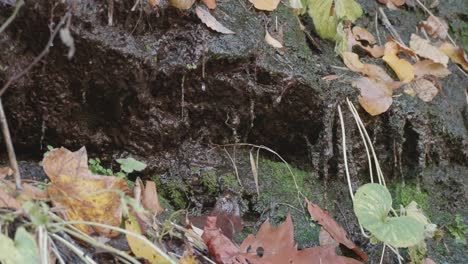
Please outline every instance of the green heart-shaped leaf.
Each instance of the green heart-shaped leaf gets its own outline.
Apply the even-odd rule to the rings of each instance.
[[[385,243],[395,247],[409,247],[420,243],[424,238],[424,224],[409,216],[389,217],[388,214],[391,209],[392,203],[392,198],[387,188],[379,184],[372,183],[361,186],[357,191],[354,198],[354,211],[361,225],[372,233],[376,238]]]

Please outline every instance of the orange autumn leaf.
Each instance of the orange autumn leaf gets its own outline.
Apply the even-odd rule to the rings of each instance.
[[[360,95],[358,98],[360,105],[370,114],[374,116],[383,113],[387,111],[391,105],[393,101],[392,95],[393,91],[384,81],[377,79],[373,79],[365,77],[360,78],[356,79],[352,82],[353,86],[360,90]]]
[[[346,232],[327,212],[323,210],[317,205],[311,202],[306,200],[308,207],[308,211],[313,218],[324,228],[335,241],[342,244],[348,248],[354,251],[362,260],[367,261],[369,256],[365,253],[359,248],[348,238],[348,234]]]
[[[88,161],[85,147],[75,152],[72,152],[64,148],[56,149],[49,152],[43,159],[43,167],[52,184],[47,187],[47,191],[54,205],[57,207],[63,208],[62,212],[65,219],[72,221],[89,221],[96,222],[113,226],[118,226],[121,224],[122,212],[122,207],[119,194],[116,192],[129,192],[127,184],[124,179],[112,176],[102,176],[92,174],[88,168]],[[82,231],[91,235],[95,234],[107,236],[114,236],[119,233],[100,227],[94,227],[80,224],[75,226]]]
[[[392,41],[390,41],[385,44],[385,50],[384,55],[382,59],[391,67],[398,77],[403,83],[408,83],[414,79],[414,70],[412,65],[407,61],[398,57],[397,54],[399,50],[399,45]]]

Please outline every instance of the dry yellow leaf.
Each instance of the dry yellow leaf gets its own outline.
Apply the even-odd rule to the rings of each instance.
[[[283,45],[277,40],[272,37],[266,29],[265,41],[270,45],[276,48],[283,48]]]
[[[256,9],[268,11],[272,11],[276,9],[280,1],[281,0],[249,0],[254,6]]]
[[[438,90],[432,82],[428,80],[424,79],[418,79],[413,81],[410,85],[411,88],[420,99],[425,102],[430,102],[437,95],[438,91]]]
[[[137,257],[146,259],[149,263],[156,264],[168,264],[173,263],[167,257],[162,255],[147,243],[141,240],[146,238],[142,236],[142,239],[137,238],[137,237],[126,234],[127,241],[131,250]],[[125,221],[125,229],[130,232],[141,235],[141,231],[136,220],[130,215],[129,220]]]
[[[372,45],[376,43],[376,41],[374,37],[367,29],[357,26],[355,26],[354,28],[353,26],[352,32],[356,40],[361,41],[366,41],[370,44],[372,44]]]
[[[122,207],[118,192],[129,192],[128,186],[124,179],[118,177],[94,175],[88,170],[86,149],[84,147],[74,153],[64,148],[52,150],[43,160],[44,169],[53,184],[46,188],[49,195],[56,207],[65,208],[62,212],[65,219],[73,221],[89,221],[101,223],[113,226],[120,226],[122,215]],[[91,235],[95,234],[109,236],[113,236],[119,234],[105,228],[97,227],[93,227],[86,225],[76,225],[76,227],[86,233]]]
[[[465,53],[463,49],[455,46],[448,42],[444,42],[439,48],[440,52],[441,51],[449,57],[454,62],[462,66],[465,71],[468,71],[468,60]]]
[[[412,65],[407,61],[398,57],[397,55],[399,48],[397,43],[390,41],[385,44],[385,54],[382,59],[391,67],[398,77],[403,83],[408,83],[414,79],[414,70]]]
[[[423,27],[427,34],[432,38],[438,38],[443,40],[447,38],[448,32],[448,26],[446,22],[442,19],[439,17],[433,16],[429,16],[429,17],[426,21],[422,21],[420,24],[421,27]]]
[[[411,34],[410,44],[410,48],[415,51],[416,54],[420,56],[431,60],[437,63],[439,63],[445,66],[446,67],[448,63],[449,59],[447,55],[446,55],[434,46],[431,45],[429,41],[422,38],[415,34]]]
[[[359,60],[359,56],[353,52],[345,51],[346,52],[342,52],[342,56],[344,64],[351,70],[355,72],[362,72],[362,71],[364,68],[364,64]]]
[[[440,63],[436,63],[431,60],[422,60],[417,62],[413,65],[414,71],[416,77],[422,77],[425,75],[431,75],[435,76],[439,78],[443,78],[447,76],[452,73],[449,70],[441,64]]]
[[[393,102],[392,95],[393,92],[384,81],[365,77],[361,77],[352,81],[353,86],[360,90],[360,95],[358,100],[362,107],[370,114],[374,116],[386,112],[389,108]]]

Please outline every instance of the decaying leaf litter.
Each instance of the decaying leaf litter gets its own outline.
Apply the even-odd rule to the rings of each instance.
[[[40,235],[61,241],[51,228],[61,228],[78,239],[95,244],[95,236],[103,236],[111,239],[121,233],[125,233],[130,248],[134,255],[154,263],[172,263],[178,258],[168,254],[157,244],[141,235],[150,228],[156,229],[154,217],[164,210],[158,202],[156,186],[153,182],[142,183],[138,181],[132,192],[124,179],[113,176],[95,175],[88,170],[88,160],[84,148],[74,152],[62,148],[50,151],[44,159],[43,166],[51,182],[46,188],[46,194],[35,186],[24,185],[24,191],[17,197],[15,187],[6,181],[2,190],[2,207],[15,209],[31,219]],[[384,46],[376,46],[375,38],[365,29],[353,27],[350,32],[340,20],[356,21],[363,12],[355,1],[309,1],[309,12],[313,19],[319,35],[325,38],[336,39],[338,47],[346,47],[336,52],[349,59],[347,65],[351,70],[367,76],[353,80],[360,93],[359,102],[370,115],[382,114],[392,105],[392,94],[405,84],[404,93],[416,95],[424,102],[430,102],[437,94],[438,90],[427,75],[443,78],[451,73],[447,70],[448,57],[466,70],[467,61],[462,49],[446,41],[438,46],[432,45],[430,39],[424,39],[416,34],[412,35],[409,47],[390,38]],[[360,260],[336,255],[335,246],[325,245],[308,249],[297,250],[292,235],[291,217],[275,229],[266,221],[255,236],[251,235],[238,247],[219,230],[216,214],[207,218],[202,238],[215,260],[222,263],[283,263],[288,260],[294,263],[310,263],[316,260],[320,263],[324,260],[334,263],[359,263],[368,257],[348,239],[343,229],[333,219],[313,217],[337,243],[341,243],[358,253]],[[37,242],[23,229],[17,228],[14,240],[2,236],[12,253],[3,260],[7,263],[16,263],[22,256],[35,263],[35,258],[51,258],[55,256],[43,256],[41,241]],[[358,55],[352,52],[355,44],[376,58],[381,58],[393,71],[400,81],[394,81],[380,66],[360,63]],[[196,13],[202,22],[219,33],[235,34],[220,23],[203,7],[196,6]],[[420,23],[432,38],[444,39],[447,34],[443,22],[436,26],[430,26],[438,19],[431,15],[426,22]],[[277,8],[279,1],[251,1],[256,9],[271,11]],[[275,48],[282,48],[283,44],[271,36],[266,29],[265,42]],[[382,1],[390,8],[395,9],[405,4],[405,1]],[[187,249],[182,261],[194,261],[192,249]],[[192,228],[189,222],[186,227],[178,227],[187,238]],[[131,262],[135,260],[126,254],[110,251]],[[209,9],[216,9],[216,2],[204,1]],[[186,5],[171,4],[181,9],[190,9],[192,2]],[[4,168],[4,176],[10,175],[9,168]],[[31,200],[51,202],[31,204]],[[307,202],[310,213],[315,205]],[[125,218],[125,230],[120,228]],[[21,243],[29,243],[28,250]],[[310,10],[331,11],[318,13]],[[367,229],[378,234],[379,228],[374,230]],[[404,247],[410,244],[393,244]],[[340,28],[343,34],[337,38]],[[385,243],[385,238],[377,238]],[[158,5],[151,1],[150,6]],[[66,221],[62,223],[57,216]],[[72,43],[68,37],[67,43]],[[20,200],[21,195],[27,195]]]

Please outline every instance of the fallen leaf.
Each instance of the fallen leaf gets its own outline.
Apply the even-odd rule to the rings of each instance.
[[[410,85],[411,88],[420,99],[425,102],[430,102],[437,95],[438,91],[438,90],[432,82],[428,80],[424,79],[418,79],[413,81]]]
[[[210,9],[215,9],[217,5],[216,2],[216,0],[202,0],[203,3]]]
[[[228,263],[229,260],[239,252],[239,250],[232,241],[222,234],[221,230],[216,226],[217,216],[208,216],[206,221],[202,238],[208,248],[209,253],[214,256],[217,263]]]
[[[448,26],[446,22],[442,19],[439,17],[433,16],[429,16],[427,20],[425,21],[420,22],[419,25],[420,27],[424,28],[425,32],[432,38],[438,38],[443,40],[446,39],[448,32]]]
[[[152,7],[153,8],[159,5],[159,0],[149,0],[148,2],[151,8]]]
[[[143,207],[151,212],[155,215],[157,215],[165,211],[164,210],[164,209],[159,202],[159,200],[156,188],[156,184],[152,181],[146,181],[146,185],[142,191],[142,195],[141,200]]]
[[[169,0],[170,5],[177,8],[181,10],[189,10],[193,5],[195,1],[196,0]]]
[[[445,67],[445,66],[439,63],[436,63],[431,60],[422,60],[417,62],[413,65],[414,71],[415,76],[419,78],[419,77],[423,77],[425,75],[431,75],[435,76],[439,78],[443,78],[447,76],[452,73]]]
[[[0,208],[9,208],[17,210],[21,209],[21,205],[19,201],[17,200],[6,191],[7,190],[6,186],[2,186],[2,182],[0,182]],[[10,191],[14,192],[14,188]]]
[[[351,70],[355,72],[362,72],[362,71],[364,68],[364,64],[359,60],[359,56],[356,54],[352,52],[343,52],[342,55],[344,64]]]
[[[334,75],[335,74],[331,75],[328,75],[321,78],[323,80],[328,82],[331,81],[338,79],[342,76],[338,75]]]
[[[392,97],[393,91],[388,87],[386,83],[380,80],[376,79],[372,79],[365,77],[360,78],[356,79],[352,82],[353,86],[360,90],[360,95],[358,99],[362,107],[370,114],[374,116],[386,112],[391,105],[393,101]]]
[[[371,46],[373,47],[367,46],[363,46],[361,43],[360,47],[369,54],[373,57],[375,58],[379,58],[383,56],[384,56],[384,54],[385,48],[381,46],[377,45]]]
[[[280,1],[281,0],[249,0],[254,6],[257,9],[267,11],[272,11],[276,9]]]
[[[0,167],[0,179],[4,179],[5,177],[10,176],[13,174],[13,170],[9,167]]]
[[[395,40],[391,37],[387,37],[387,43],[390,43],[393,49],[396,49],[396,52],[402,52],[410,56],[416,57],[416,53],[410,48],[406,46],[406,45]]]
[[[331,245],[335,247],[336,248],[340,244],[335,240],[333,238],[322,226],[319,233],[319,244],[322,246]]]
[[[102,176],[93,174],[89,171],[86,150],[84,147],[74,153],[64,148],[54,149],[43,159],[43,167],[52,184],[47,187],[47,191],[55,206],[67,208],[62,211],[65,219],[73,221],[89,221],[101,223],[113,226],[119,226],[122,218],[122,206],[120,201],[120,197],[116,192],[121,192],[128,193],[129,191],[126,181],[122,178],[111,176]],[[113,236],[118,235],[118,232],[113,232],[105,228],[88,226],[89,225],[76,225],[80,230],[90,235],[97,234],[107,236]]]
[[[343,55],[343,60],[345,64],[350,70],[361,73],[365,75],[373,78],[377,78],[389,83],[393,83],[394,82],[392,78],[385,72],[385,70],[380,67],[376,65],[370,64],[363,64],[359,59],[358,55],[354,53],[350,52],[343,52],[342,57]]]
[[[227,28],[219,22],[211,15],[209,11],[199,6],[197,6],[195,10],[198,17],[202,22],[210,28],[220,33],[227,34],[235,34],[234,32]]]
[[[129,246],[132,251],[137,257],[146,259],[150,263],[155,264],[159,264],[174,263],[164,255],[157,251],[152,247],[148,244],[153,244],[148,240],[146,244],[142,239],[146,239],[145,237],[141,236],[141,239],[130,235],[126,234],[126,236]],[[141,231],[136,220],[131,216],[129,216],[129,220],[125,221],[125,229],[130,232],[140,235]]]
[[[369,260],[367,254],[360,249],[348,238],[348,234],[346,232],[327,212],[323,210],[317,205],[307,200],[308,207],[308,211],[313,218],[329,233],[334,240],[352,250],[363,260],[365,261]]]
[[[382,59],[391,67],[398,77],[403,83],[409,83],[414,77],[414,70],[412,65],[407,61],[398,57],[397,54],[400,48],[397,43],[393,41],[390,41],[385,44],[385,54]]]
[[[272,37],[266,29],[265,41],[270,45],[276,48],[283,48],[283,45],[277,40]]]
[[[367,29],[357,26],[356,26],[352,28],[352,32],[354,36],[357,41],[365,41],[370,44],[372,44],[372,45],[376,43],[376,41],[374,37]]]
[[[435,62],[443,65],[446,67],[448,63],[449,59],[450,58],[434,46],[431,45],[429,41],[422,38],[415,34],[411,34],[410,44],[410,48],[416,52],[416,54],[420,56],[425,58],[430,59]]]
[[[441,51],[449,57],[454,62],[462,66],[465,71],[468,71],[468,59],[463,49],[459,47],[457,47],[448,42],[444,42],[439,48],[440,52]]]

